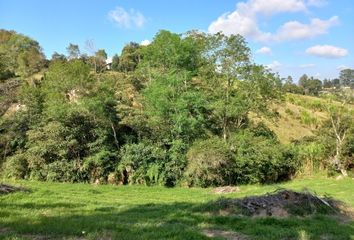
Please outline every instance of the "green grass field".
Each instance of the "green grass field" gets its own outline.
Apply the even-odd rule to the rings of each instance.
[[[214,202],[221,197],[232,198],[261,194],[275,190],[280,187],[298,190],[306,188],[320,195],[327,194],[354,207],[354,179],[341,180],[325,179],[304,179],[277,185],[259,186],[260,185],[240,186],[240,192],[221,195],[215,195],[211,189],[189,188],[167,188],[161,187],[92,185],[86,184],[48,183],[24,181],[11,183],[29,188],[31,192],[19,192],[6,195],[0,195],[0,239],[211,239],[204,234],[206,230],[218,232],[226,231],[231,234],[225,237],[231,239],[354,239],[354,221],[345,222],[329,216],[321,215],[315,215],[306,217],[274,218],[255,218],[236,215],[225,215],[218,211],[218,205]],[[215,239],[223,239],[217,233]]]

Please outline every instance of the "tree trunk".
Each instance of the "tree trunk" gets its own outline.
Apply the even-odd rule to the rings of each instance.
[[[336,155],[334,156],[334,160],[333,162],[336,167],[337,165],[338,170],[340,170],[340,171],[344,177],[347,177],[348,175],[346,170],[342,163],[340,158],[341,158],[342,141],[339,136],[338,136],[336,140]]]
[[[112,129],[115,142],[117,149],[118,151],[119,149],[119,143],[117,137],[117,136],[113,123],[111,123],[111,127]]]
[[[7,149],[9,142],[7,141],[5,146],[3,160],[5,161],[7,154]]]

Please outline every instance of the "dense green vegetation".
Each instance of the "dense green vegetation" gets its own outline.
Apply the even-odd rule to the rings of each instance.
[[[354,224],[343,219],[337,219],[327,215],[316,214],[304,217],[274,218],[253,218],[235,214],[229,214],[221,205],[216,202],[220,195],[213,194],[212,189],[190,188],[175,188],[132,186],[99,186],[84,184],[46,183],[31,181],[22,181],[16,183],[30,188],[30,192],[21,192],[0,196],[0,239],[210,239],[205,235],[204,230],[214,231],[218,230],[231,232],[247,239],[341,239],[346,240],[354,238]],[[257,185],[240,186],[240,192],[223,195],[228,198],[238,198],[271,192],[280,187],[299,190],[308,187],[319,195],[327,194],[354,207],[353,180],[349,179],[338,180],[317,178],[318,179],[296,180],[286,184],[261,186]]]
[[[68,56],[55,53],[50,61],[46,61],[37,42],[18,33],[1,30],[0,41],[0,58],[11,58],[14,62],[0,61],[10,65],[1,65],[1,90],[5,95],[0,104],[4,110],[0,119],[0,161],[2,174],[8,178],[28,179],[45,181],[159,185],[170,186],[183,185],[204,187],[222,185],[256,183],[272,183],[290,179],[306,171],[325,170],[332,174],[342,173],[346,177],[354,167],[354,151],[353,96],[351,90],[353,79],[350,71],[342,72],[340,78],[345,90],[336,89],[308,108],[317,108],[327,116],[319,122],[306,109],[299,113],[300,124],[317,127],[311,136],[284,144],[265,122],[276,121],[279,114],[274,106],[281,106],[288,97],[285,92],[319,95],[323,89],[321,81],[304,76],[299,81],[299,86],[294,84],[290,78],[285,82],[267,68],[252,62],[251,53],[244,38],[240,35],[206,34],[193,31],[180,35],[163,30],[157,33],[151,44],[144,46],[134,43],[127,44],[120,55],[115,55],[108,71],[106,62],[107,54],[103,49],[95,50],[92,43],[86,43],[91,55],[81,54],[78,45],[70,44],[67,49]],[[35,74],[44,73],[38,78]],[[9,86],[14,80],[16,84]]]

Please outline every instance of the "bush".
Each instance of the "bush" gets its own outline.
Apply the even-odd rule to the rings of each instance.
[[[187,162],[186,151],[187,153],[188,146],[187,144],[180,140],[174,140],[168,150],[167,155],[167,161],[165,164],[165,170],[164,168],[165,174],[165,184],[168,186],[175,186],[183,177],[183,176]]]
[[[46,172],[46,179],[47,181],[68,182],[76,182],[80,180],[77,170],[75,166],[74,162],[70,162],[56,161],[45,166],[44,168],[44,172]]]
[[[267,138],[263,136],[255,136],[252,132],[244,131],[233,136],[230,140],[232,148],[235,149],[234,154],[235,167],[234,171],[236,184],[261,183],[271,183],[288,179],[295,173],[298,166],[295,155],[296,153],[290,148],[282,145],[276,140],[272,138]]]
[[[97,182],[95,181],[103,182],[107,182],[108,178],[108,175],[113,172],[115,168],[117,163],[116,164],[117,159],[116,154],[107,150],[102,150],[98,152],[97,153],[90,156],[85,159],[84,162],[82,171],[84,172],[81,174],[86,176],[85,178],[91,182]]]
[[[29,171],[28,167],[28,163],[24,154],[18,154],[8,158],[4,164],[4,172],[6,177],[18,179],[22,179],[26,177],[27,177]]]
[[[144,142],[136,144],[127,144],[122,147],[120,153],[120,158],[121,160],[117,167],[117,171],[123,183],[135,184],[136,183],[141,184],[152,185],[156,184],[160,185],[164,185],[166,182],[164,167],[165,162],[166,154],[164,150],[154,145]]]
[[[189,150],[187,154],[188,163],[186,171],[186,176],[188,184],[191,185],[205,187],[209,186],[228,185],[234,183],[234,177],[233,170],[235,166],[234,162],[232,158],[232,154],[227,144],[220,138],[215,137],[210,139],[200,141],[195,143]]]

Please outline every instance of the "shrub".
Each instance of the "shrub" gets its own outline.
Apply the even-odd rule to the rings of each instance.
[[[80,180],[74,162],[69,162],[57,161],[47,165],[43,168],[46,173],[46,179],[44,179],[48,181],[67,182],[76,182]]]
[[[4,167],[3,171],[4,171],[6,177],[20,179],[27,177],[29,171],[28,167],[28,163],[24,154],[18,154],[11,157],[7,158],[6,162],[4,163]]]
[[[187,144],[180,140],[174,140],[171,145],[167,152],[167,160],[165,164],[165,170],[164,168],[165,174],[165,184],[168,186],[175,186],[183,177],[184,172],[187,164],[187,160],[186,153],[188,148]]]
[[[231,146],[235,149],[234,154],[235,168],[234,172],[235,176],[235,180],[237,184],[253,183],[271,183],[288,179],[295,173],[298,165],[296,161],[295,152],[291,149],[282,145],[274,138],[267,138],[263,136],[255,136],[252,132],[244,131],[234,135],[230,140]]]
[[[116,166],[116,154],[107,150],[102,150],[84,159],[84,162],[82,170],[82,177],[87,179],[91,182],[97,182],[95,181],[103,182],[107,182],[108,178],[108,175],[113,172]]]
[[[195,143],[189,150],[187,154],[188,163],[186,171],[186,176],[188,184],[202,187],[224,185],[234,184],[234,176],[233,171],[234,167],[234,162],[232,158],[232,154],[227,144],[220,138],[215,137],[210,139],[200,141]]]
[[[154,145],[144,142],[136,144],[127,144],[122,147],[120,153],[120,158],[121,160],[117,167],[118,175],[122,176],[121,177],[121,181],[125,183],[134,184],[134,183],[150,185],[158,184],[161,185],[165,184],[165,177],[164,166],[166,154],[164,150]]]

